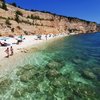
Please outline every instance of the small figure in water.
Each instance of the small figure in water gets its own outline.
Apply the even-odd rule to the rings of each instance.
[[[11,53],[10,56],[12,56],[14,54],[12,45],[10,48]]]
[[[7,46],[7,49],[5,51],[7,55],[6,57],[9,58],[9,48]]]

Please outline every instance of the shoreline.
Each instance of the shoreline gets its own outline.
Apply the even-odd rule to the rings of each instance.
[[[35,40],[34,36],[32,35],[30,36],[25,36],[24,35],[25,39],[21,44],[17,45],[13,45],[14,53],[14,55],[9,57],[10,58],[5,58],[6,54],[5,52],[4,52],[7,47],[0,47],[0,77],[6,76],[8,74],[13,71],[13,69],[17,67],[17,64],[21,57],[25,56],[25,54],[27,54],[31,49],[32,48],[36,49],[36,48],[40,47],[46,43],[52,42],[52,41],[63,38],[64,37],[69,36],[67,35],[61,35],[53,37],[48,38],[47,41],[43,36],[43,39],[41,40]],[[20,66],[20,61],[19,64]]]

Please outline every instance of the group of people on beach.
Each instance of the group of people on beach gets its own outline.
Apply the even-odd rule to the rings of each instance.
[[[6,55],[7,53],[6,58],[10,58],[8,57],[11,56],[15,53],[14,52],[12,45],[6,45],[0,42],[0,45],[3,46],[9,46],[11,47],[7,47],[5,51]],[[15,44],[19,44],[21,41],[22,43],[25,38],[23,38],[23,35],[20,35],[17,39],[17,43]],[[50,35],[52,34],[47,35],[46,33],[45,38],[47,41],[48,39],[48,38],[53,36],[54,37],[57,35]],[[41,35],[37,35],[37,38],[41,39],[42,36]]]
[[[10,55],[11,57],[14,53],[13,48],[11,45],[10,48],[8,46],[5,51],[7,55],[6,57],[9,58]]]

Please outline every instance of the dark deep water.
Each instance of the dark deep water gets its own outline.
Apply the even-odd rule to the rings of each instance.
[[[50,43],[45,44],[45,48],[41,48],[36,51],[35,50],[35,54],[31,49],[31,52],[24,58],[22,67],[19,67],[10,74],[3,78],[1,82],[0,83],[0,98],[3,100],[100,100],[100,33],[92,33],[94,34],[89,34],[77,35],[66,37],[62,39],[54,41]]]

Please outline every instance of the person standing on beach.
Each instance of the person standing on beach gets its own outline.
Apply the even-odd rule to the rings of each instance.
[[[7,49],[5,51],[7,55],[6,57],[9,58],[9,48],[7,46]]]
[[[47,41],[47,35],[45,35],[46,39]]]
[[[11,56],[14,54],[12,45],[10,48],[11,55],[10,53]]]
[[[23,38],[23,35],[19,35],[21,36],[19,37],[21,40],[22,42]]]

